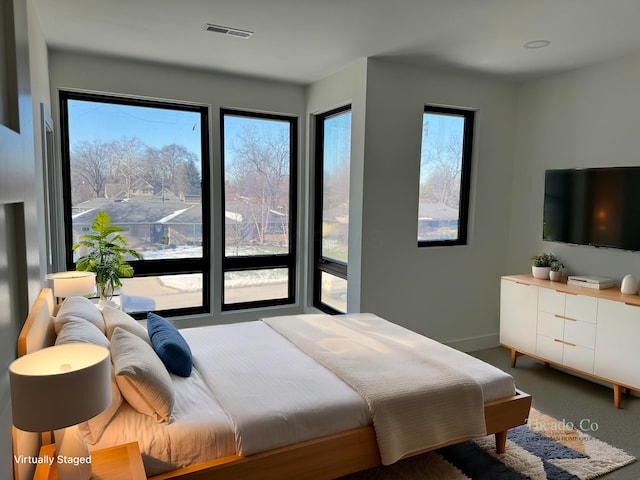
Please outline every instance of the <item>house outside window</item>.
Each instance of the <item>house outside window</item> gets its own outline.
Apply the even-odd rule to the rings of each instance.
[[[295,251],[296,239],[296,206],[297,118],[288,116],[224,109],[221,113],[224,191],[222,209],[224,220],[224,251],[222,257],[223,274],[222,309],[227,310],[288,304],[295,302],[296,257]]]
[[[207,107],[85,93],[61,91],[60,97],[65,229],[65,249],[67,269],[74,269],[76,259],[71,247],[82,234],[88,233],[96,213],[103,210],[110,216],[112,224],[122,227],[127,245],[142,254],[143,260],[131,261],[135,273],[133,278],[122,279],[124,286],[119,293],[125,311],[143,313],[151,309],[168,315],[209,312],[209,254],[210,242],[208,115]]]
[[[471,166],[474,120],[474,112],[469,110],[432,106],[427,106],[424,111],[423,118],[417,238],[419,246],[433,246],[462,245],[467,243],[467,238]]]

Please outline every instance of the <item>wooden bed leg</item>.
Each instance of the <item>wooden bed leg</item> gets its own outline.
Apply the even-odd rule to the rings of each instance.
[[[496,451],[499,454],[504,454],[506,449],[507,431],[505,431],[507,430],[495,433],[495,437]]]

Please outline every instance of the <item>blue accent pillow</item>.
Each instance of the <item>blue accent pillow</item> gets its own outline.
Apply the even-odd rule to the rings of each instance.
[[[166,367],[169,371],[179,376],[186,377],[190,376],[193,364],[191,351],[185,339],[172,324],[162,317],[156,314],[149,312],[147,318],[147,327],[152,346],[155,351]]]

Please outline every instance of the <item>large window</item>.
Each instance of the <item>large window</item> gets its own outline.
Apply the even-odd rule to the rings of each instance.
[[[418,219],[418,246],[453,245],[466,244],[470,185],[472,138],[473,134],[474,112],[469,110],[427,106],[424,111],[423,122]]]
[[[224,192],[222,211],[224,219],[223,290],[223,310],[293,303],[295,299],[295,241],[296,195],[297,119],[292,117],[230,110],[222,110],[222,121]]]
[[[348,251],[349,209],[350,156],[351,148],[351,116],[350,105],[316,116],[316,125],[315,233],[314,298],[314,306],[328,313],[347,312],[347,279]]]
[[[88,233],[97,211],[106,211],[112,223],[121,227],[128,245],[140,253],[144,259],[131,262],[135,272],[134,278],[125,279],[120,293],[124,308],[131,312],[152,310],[173,314],[209,312],[209,256],[208,119],[206,107],[63,91],[60,95],[66,240],[66,261],[68,270],[76,268],[72,246],[82,234]]]

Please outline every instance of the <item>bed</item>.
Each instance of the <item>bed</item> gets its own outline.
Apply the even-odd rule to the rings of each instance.
[[[526,423],[532,397],[503,382],[507,374],[496,374],[492,367],[484,371],[483,363],[368,314],[350,316],[304,315],[272,318],[257,322],[180,330],[193,352],[193,371],[188,378],[171,375],[176,397],[169,423],[164,423],[142,416],[124,400],[98,440],[93,439],[90,450],[134,440],[139,441],[148,475],[155,480],[172,479],[298,478],[317,479],[334,478],[460,441],[474,435],[495,434],[497,452],[504,453],[507,429]],[[389,395],[374,392],[368,375],[385,368],[383,361],[363,370],[359,359],[349,356],[373,348],[378,352],[395,349],[395,344],[412,343],[410,350],[420,350],[430,341],[442,362],[437,368],[446,371],[453,362],[476,378],[481,397],[480,414],[470,413],[468,419],[480,418],[481,430],[454,432],[453,436],[431,438],[427,448],[416,447],[412,438],[393,439],[397,432],[396,421],[411,421],[415,417],[402,418],[408,409],[394,405],[395,417],[385,423],[385,403],[376,399]],[[43,289],[27,319],[18,341],[19,356],[55,343],[56,335],[52,320],[54,306],[49,289]],[[416,381],[407,366],[408,376],[398,375],[391,379],[396,390]],[[428,409],[435,403],[408,396],[414,402]],[[17,443],[14,448],[21,453],[33,454]],[[168,438],[170,448],[156,440],[163,436]],[[193,412],[206,410],[206,421]],[[162,458],[162,450],[172,452],[172,458]],[[454,393],[464,405],[467,396]],[[418,371],[423,361],[420,357],[415,365]],[[394,446],[407,443],[403,451]],[[242,349],[236,348],[238,341],[246,346]],[[311,420],[302,414],[312,411]],[[327,336],[327,325],[334,325]],[[187,446],[178,451],[178,444]]]

